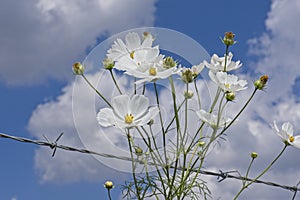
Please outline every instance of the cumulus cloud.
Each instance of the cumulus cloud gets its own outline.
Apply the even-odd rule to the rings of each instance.
[[[92,0],[88,1],[72,0],[29,0],[25,2],[5,0],[0,2],[0,9],[1,15],[0,24],[3,29],[0,34],[0,41],[1,45],[0,50],[0,79],[9,85],[41,83],[47,79],[60,79],[68,77],[71,65],[78,60],[82,60],[88,50],[96,44],[98,39],[104,36],[134,27],[147,26],[153,25],[155,8],[155,0],[126,0],[122,1],[114,0]]]

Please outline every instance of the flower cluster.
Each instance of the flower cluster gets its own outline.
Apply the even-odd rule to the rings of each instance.
[[[235,100],[238,92],[248,89],[247,81],[239,78],[234,72],[242,66],[242,62],[233,60],[233,54],[228,51],[229,47],[236,43],[233,32],[226,32],[222,41],[226,47],[226,51],[223,57],[213,54],[209,62],[204,60],[200,63],[186,67],[182,66],[170,56],[161,54],[158,44],[154,45],[155,39],[151,33],[146,32],[141,36],[137,33],[131,32],[126,35],[124,40],[118,38],[107,51],[106,57],[102,63],[104,68],[109,71],[120,94],[113,96],[110,102],[95,88],[88,82],[101,98],[107,103],[108,107],[101,108],[96,117],[100,127],[117,127],[126,133],[132,165],[133,182],[129,182],[126,187],[128,195],[134,194],[138,199],[144,199],[149,194],[158,198],[156,191],[166,199],[180,199],[197,196],[191,188],[198,188],[201,194],[205,195],[209,193],[206,183],[198,177],[208,152],[214,147],[218,139],[225,136],[224,132],[234,123],[252,99],[256,92],[265,88],[269,77],[264,75],[254,82],[254,92],[234,117],[228,117],[226,113],[232,114],[226,107]],[[283,141],[285,146],[279,155],[255,180],[261,177],[274,163],[289,144],[300,149],[300,136],[293,136],[293,126],[288,122],[284,122],[280,131],[274,121],[273,128]],[[215,85],[215,96],[210,107],[201,106],[201,94],[198,89],[203,82],[200,78],[200,74],[207,70],[210,78],[210,83]],[[156,84],[159,80],[169,78],[169,88],[171,92],[170,106],[173,110],[168,113],[166,118],[162,113],[159,98],[159,93]],[[113,74],[115,69],[133,78],[134,94],[122,92]],[[253,151],[250,155],[252,159],[247,171],[246,175],[243,179],[243,186],[234,199],[237,199],[241,192],[255,181],[248,181],[248,174],[254,160],[259,154]],[[155,165],[156,174],[151,175],[146,171],[146,177],[136,176],[136,165],[144,165],[143,169],[148,170],[149,165]],[[146,95],[147,93],[146,83],[154,85],[156,103],[152,103]],[[178,86],[174,84],[173,76],[177,76],[177,80],[186,87],[182,94],[184,98],[177,98]],[[78,62],[73,65],[74,74],[81,75],[87,80],[84,74],[84,66]],[[159,126],[162,145],[153,134],[151,126]],[[141,135],[143,145],[136,144],[135,137],[132,137],[132,131],[137,131]],[[189,128],[191,118],[190,111],[197,119],[197,123],[193,124],[195,131]],[[167,149],[166,143],[170,134],[174,134],[175,141],[170,141],[170,149]],[[198,107],[192,107],[190,101],[197,96]],[[109,190],[114,187],[112,181],[107,181],[104,186]],[[136,91],[136,84],[143,84],[143,91]],[[196,169],[190,166],[201,166]],[[209,127],[207,132],[203,126]],[[203,98],[208,98],[206,93]],[[162,171],[158,167],[163,167]]]

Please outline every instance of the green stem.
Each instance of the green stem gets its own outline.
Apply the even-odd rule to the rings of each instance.
[[[171,86],[172,97],[173,99],[173,108],[175,116],[176,125],[177,137],[176,136],[177,140],[176,149],[177,150],[176,154],[176,158],[174,167],[172,180],[169,186],[171,188],[172,188],[174,184],[179,161],[179,155],[180,153],[178,149],[179,149],[179,135],[181,135],[180,127],[180,123],[179,119],[177,106],[176,103],[176,93],[174,83],[172,77],[169,77],[169,81]],[[171,189],[170,190],[167,199],[171,199],[172,193],[172,189]]]
[[[129,131],[129,129],[127,129],[127,137],[129,146],[130,154],[132,162],[131,161],[132,167],[132,173],[134,181],[134,183],[136,191],[136,195],[138,200],[143,200],[140,197],[140,191],[139,189],[137,180],[135,171],[135,167],[133,155],[133,151],[131,143],[131,137]]]
[[[84,79],[93,90],[106,102],[108,106],[112,108],[111,104],[107,101],[105,97],[93,86],[85,76],[83,73],[82,76]]]
[[[119,93],[122,94],[122,93],[117,83],[117,81],[116,81],[113,73],[112,70],[109,70],[114,83]]]
[[[284,147],[278,155],[265,169],[262,173],[255,178],[250,181],[249,183],[244,185],[241,189],[236,195],[234,198],[234,200],[236,200],[244,190],[248,187],[253,183],[255,182],[268,171],[279,158],[283,153],[287,147],[289,145],[285,145]]]
[[[107,189],[108,193],[109,200],[112,200],[110,192],[110,189]]]
[[[251,162],[250,163],[246,172],[245,178],[245,182],[243,183],[243,187],[246,183],[246,181],[248,178],[249,173],[255,158],[252,158]]]
[[[195,78],[194,83],[195,89],[197,96],[199,111],[201,108],[201,103],[200,94],[198,90],[197,83],[196,85],[196,80]]]
[[[224,129],[216,136],[218,137],[222,135],[236,120],[244,110],[253,98],[256,92],[257,92],[257,88],[255,88],[252,94],[248,100],[239,112],[228,125],[229,126],[224,127]]]

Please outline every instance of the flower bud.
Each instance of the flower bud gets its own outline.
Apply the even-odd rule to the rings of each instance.
[[[256,88],[260,90],[263,90],[266,85],[266,84],[268,80],[268,75],[264,75],[262,76],[257,80],[254,82],[255,89]]]
[[[199,141],[198,143],[199,147],[203,147],[205,144],[205,142],[203,141]]]
[[[230,92],[226,93],[226,100],[229,101],[233,101],[235,98],[235,93],[233,92]]]
[[[115,64],[113,60],[109,58],[105,58],[102,62],[103,65],[105,69],[109,70],[113,70],[111,69],[113,68]]]
[[[148,123],[146,124],[150,126],[153,125],[154,121],[153,119],[150,119]]]
[[[190,91],[185,91],[184,96],[186,99],[191,99],[192,98],[194,94],[193,91],[188,90]]]
[[[236,35],[231,32],[226,32],[224,37],[222,41],[223,41],[224,44],[228,46],[232,45],[236,43],[236,41],[234,41],[234,36]]]
[[[79,62],[77,62],[73,64],[73,70],[74,74],[78,75],[82,75],[84,73],[85,67]]]
[[[143,154],[143,150],[139,147],[134,147],[135,149],[135,153],[137,156],[141,156]]]
[[[106,181],[104,185],[105,188],[109,190],[110,189],[114,188],[113,182],[111,181]]]
[[[251,158],[255,159],[256,157],[257,159],[258,155],[256,152],[252,152],[251,154]]]
[[[151,37],[152,40],[155,40],[154,36],[149,32],[143,32],[143,40],[144,40],[149,37]]]
[[[163,62],[163,67],[167,69],[171,68],[176,66],[176,62],[174,61],[172,57],[166,57]]]

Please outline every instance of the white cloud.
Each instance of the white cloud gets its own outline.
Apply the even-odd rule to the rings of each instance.
[[[72,0],[29,0],[25,2],[17,2],[6,0],[0,2],[0,9],[1,13],[0,26],[3,28],[0,34],[0,64],[1,68],[0,73],[0,79],[8,84],[32,84],[42,82],[49,78],[60,79],[70,77],[70,66],[75,62],[84,58],[87,49],[95,45],[98,37],[105,36],[134,27],[147,26],[153,25],[155,8],[155,0],[92,0],[88,1]]]

